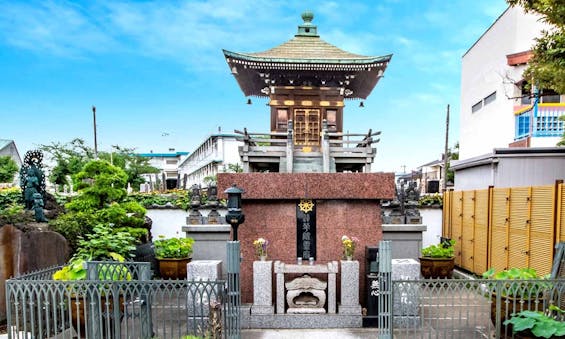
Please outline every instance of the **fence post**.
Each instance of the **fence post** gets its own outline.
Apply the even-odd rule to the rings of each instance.
[[[498,339],[502,337],[501,333],[502,331],[501,314],[502,310],[501,305],[502,307],[502,301],[501,297],[503,288],[502,282],[500,281],[495,281],[496,285],[494,291],[496,291],[496,314],[495,318],[496,320],[495,327],[495,331],[496,339]]]
[[[391,339],[393,330],[392,325],[392,281],[391,277],[392,267],[392,262],[391,241],[379,241],[379,270],[378,275],[379,289],[380,291],[378,301],[378,339]]]
[[[240,327],[241,329],[240,318],[241,291],[240,288],[240,241],[227,241],[227,275],[228,279],[227,284],[228,293],[226,321],[226,334],[227,338],[237,339],[241,338]]]

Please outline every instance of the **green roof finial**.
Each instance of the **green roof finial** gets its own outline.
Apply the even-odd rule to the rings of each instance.
[[[301,15],[305,25],[311,24],[312,21],[314,17],[314,15],[312,11],[307,10],[303,12],[302,15]]]
[[[314,15],[312,11],[306,10],[301,15],[304,22],[303,24],[298,26],[298,33],[294,36],[311,37],[320,37],[317,33],[317,26],[313,25],[312,22]]]

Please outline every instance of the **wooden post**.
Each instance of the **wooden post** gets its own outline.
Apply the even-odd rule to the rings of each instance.
[[[446,123],[445,141],[444,156],[444,160],[443,179],[442,192],[445,192],[447,188],[447,168],[449,163],[448,160],[448,145],[449,125],[449,121],[450,105],[448,104],[447,106]]]

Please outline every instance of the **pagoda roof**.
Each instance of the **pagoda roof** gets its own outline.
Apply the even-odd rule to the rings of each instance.
[[[302,16],[304,24],[298,26],[298,32],[295,37],[284,43],[266,51],[253,53],[245,53],[223,50],[227,63],[245,95],[268,96],[270,86],[306,85],[343,87],[349,93],[348,98],[366,98],[383,75],[392,55],[376,56],[365,56],[345,51],[321,39],[317,33],[317,27],[311,24],[314,15],[306,11]]]
[[[392,55],[378,56],[366,56],[355,54],[342,50],[318,37],[297,36],[292,39],[278,46],[264,52],[252,53],[241,53],[224,50],[224,54],[227,58],[231,58],[253,62],[274,62],[300,64],[304,63],[309,64],[353,65],[365,65],[375,63],[387,62],[391,59]]]

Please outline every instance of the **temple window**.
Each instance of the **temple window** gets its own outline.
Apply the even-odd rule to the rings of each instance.
[[[327,109],[326,112],[326,117],[328,128],[328,129],[333,131],[337,130],[337,110],[333,109]]]

